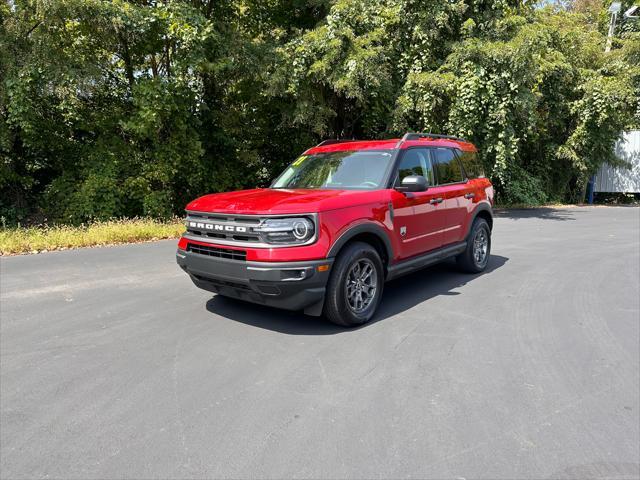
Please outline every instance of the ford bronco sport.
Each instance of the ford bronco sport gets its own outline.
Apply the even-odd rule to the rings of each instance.
[[[443,135],[407,133],[402,139],[370,141],[325,141],[301,155],[267,188],[206,195],[187,204],[186,231],[178,243],[177,262],[189,275],[196,286],[221,295],[318,316],[324,314],[330,321],[343,326],[356,326],[369,321],[378,307],[386,281],[454,256],[463,270],[474,273],[482,272],[488,264],[491,244],[493,188],[479,166],[476,147],[465,140]]]

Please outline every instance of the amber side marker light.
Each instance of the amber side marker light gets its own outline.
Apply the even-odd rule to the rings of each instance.
[[[328,265],[321,265],[317,267],[317,271],[320,272],[324,272],[329,270],[330,266]]]

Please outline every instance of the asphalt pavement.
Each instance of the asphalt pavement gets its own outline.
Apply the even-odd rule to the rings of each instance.
[[[451,263],[436,266],[387,284],[379,313],[369,325],[353,330],[343,330],[320,319],[225,299],[197,289],[175,263],[175,241],[0,258],[0,478],[15,478],[485,478],[640,478],[640,209],[627,207],[514,210],[500,213],[495,222],[492,257],[487,272],[478,276],[459,273]]]

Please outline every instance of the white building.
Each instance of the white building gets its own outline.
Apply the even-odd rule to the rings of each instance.
[[[631,165],[630,169],[612,167],[606,164],[601,167],[596,176],[594,188],[594,192],[615,193],[640,193],[640,130],[633,130],[635,131],[625,132],[621,140],[616,143],[616,154]]]

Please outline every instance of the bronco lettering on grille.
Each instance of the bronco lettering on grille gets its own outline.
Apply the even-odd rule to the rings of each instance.
[[[189,224],[190,227],[195,228],[206,230],[223,231],[228,232],[247,233],[247,227],[240,226],[224,225],[208,223],[190,221]]]

